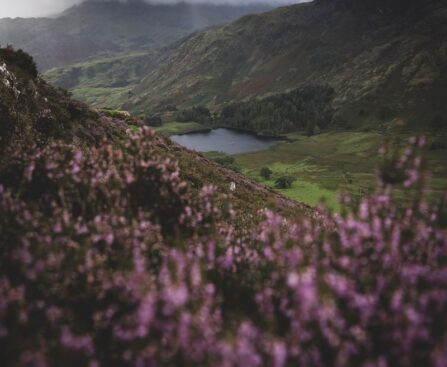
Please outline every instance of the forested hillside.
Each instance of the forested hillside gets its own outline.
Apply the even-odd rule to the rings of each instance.
[[[309,86],[284,94],[279,94],[261,99],[255,99],[245,102],[230,104],[224,107],[214,123],[219,126],[226,126],[238,129],[243,129],[266,134],[278,134],[296,131],[304,131],[310,135],[327,127],[332,121],[334,112],[331,107],[331,102],[334,96],[334,90],[327,86]]]

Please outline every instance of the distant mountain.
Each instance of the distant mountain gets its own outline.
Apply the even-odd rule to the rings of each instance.
[[[197,30],[234,20],[246,14],[259,12],[271,9],[268,5],[243,5],[242,6],[194,4],[179,3],[174,5],[148,4],[141,2],[126,3],[97,1],[92,0],[73,7],[54,18],[0,19],[0,44],[11,44],[16,47],[21,48],[33,55],[41,71],[57,66],[71,64],[101,55],[107,55],[144,49],[151,50],[165,46]]]
[[[335,117],[339,124],[375,123],[379,120],[390,121],[396,117],[410,117],[414,120],[427,121],[437,115],[447,116],[445,97],[447,93],[447,2],[439,0],[418,1],[404,2],[400,1],[380,2],[387,7],[373,7],[378,1],[366,1],[364,8],[358,1],[338,0],[321,0],[316,2],[284,7],[264,14],[247,16],[229,25],[199,33],[182,43],[162,66],[148,75],[133,91],[133,97],[124,107],[136,113],[163,109],[168,106],[188,107],[194,105],[205,105],[213,109],[219,109],[227,103],[286,91],[308,85],[330,85],[335,91],[333,106],[336,112]]]

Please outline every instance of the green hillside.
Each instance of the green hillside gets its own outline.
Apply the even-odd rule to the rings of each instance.
[[[154,51],[139,51],[123,53],[108,57],[96,58],[90,61],[75,64],[67,66],[50,69],[43,74],[44,78],[54,85],[70,90],[75,98],[85,102],[94,107],[110,107],[117,108],[127,101],[132,95],[132,90],[141,79],[156,67],[158,61],[163,55],[162,51],[152,50]]]
[[[334,122],[341,127],[384,124],[397,117],[425,125],[437,116],[446,116],[445,96],[447,92],[447,7],[444,1],[430,0],[417,7],[408,6],[404,12],[381,10],[359,12],[352,2],[321,1],[280,8],[264,14],[247,16],[233,23],[200,33],[182,43],[162,66],[152,72],[134,89],[132,99],[123,107],[137,113],[160,110],[173,105],[182,108],[204,104],[212,110],[219,110],[228,103],[282,92],[309,85],[329,85],[336,92],[331,106],[335,109]]]

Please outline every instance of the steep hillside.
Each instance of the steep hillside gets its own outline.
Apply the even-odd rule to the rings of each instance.
[[[132,117],[125,113],[97,112],[86,105],[71,99],[65,91],[53,87],[37,76],[37,70],[33,60],[29,55],[11,48],[0,49],[0,167],[8,164],[11,157],[33,145],[45,146],[54,141],[62,141],[84,149],[99,146],[105,141],[119,147],[125,144],[129,138],[129,133],[144,125],[141,121]],[[179,162],[181,178],[186,181],[194,192],[198,192],[205,185],[216,185],[218,192],[231,198],[232,205],[247,209],[242,212],[248,216],[256,215],[257,211],[267,206],[292,213],[311,213],[310,208],[283,198],[275,192],[213,162],[209,161],[202,156],[181,147],[155,133],[151,143],[158,155]],[[231,182],[236,182],[237,191],[233,193],[229,190]],[[245,202],[249,194],[250,204]]]
[[[399,12],[371,8],[361,12],[348,1],[321,1],[281,8],[264,14],[247,16],[231,24],[201,33],[187,40],[174,51],[167,63],[147,76],[134,91],[134,98],[124,106],[135,112],[144,112],[148,110],[162,110],[166,105],[184,107],[201,104],[217,110],[226,103],[284,91],[308,85],[330,85],[335,91],[333,106],[336,110],[335,121],[341,125],[384,122],[398,116],[417,121],[428,121],[436,115],[446,116],[445,96],[447,92],[447,5],[443,0],[419,1]]]
[[[91,0],[69,9],[55,18],[15,19],[0,19],[0,44],[11,44],[16,47],[21,48],[33,55],[40,70],[45,70],[55,66],[65,65],[75,63],[100,54],[113,54],[125,51],[133,51],[143,49],[155,49],[169,44],[197,30],[234,20],[245,14],[263,11],[270,8],[266,6],[225,6],[195,5],[180,3],[175,5],[149,4],[138,2],[121,3]]]
[[[44,144],[51,139],[61,139],[83,145],[95,145],[105,138],[113,139],[123,135],[125,124],[121,121],[110,122],[85,105],[71,99],[65,91],[53,87],[37,76],[37,70],[32,58],[21,51],[17,52],[11,48],[0,49],[0,114],[1,126],[0,143],[1,161],[7,158],[8,154],[15,150],[35,143]]]

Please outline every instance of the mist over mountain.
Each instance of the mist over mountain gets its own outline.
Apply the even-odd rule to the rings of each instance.
[[[163,47],[199,29],[234,20],[246,14],[260,12],[271,9],[272,5],[261,4],[237,5],[223,5],[181,3],[175,4],[156,3],[151,4],[141,1],[132,1],[124,3],[119,1],[95,1],[81,3],[66,10],[55,18],[9,19],[0,19],[0,44],[11,44],[17,48],[21,48],[33,55],[41,71],[57,66],[75,63],[99,55],[106,55],[143,49],[148,50]]]
[[[14,0],[5,0],[0,3],[0,18],[11,17],[35,17],[52,16],[61,12],[71,6],[91,0]],[[95,1],[102,1],[128,3],[138,3],[161,4],[175,4],[183,2],[193,4],[205,4],[228,5],[261,4],[269,4],[273,6],[297,2],[301,2],[304,0],[182,0],[99,0],[92,0]]]

